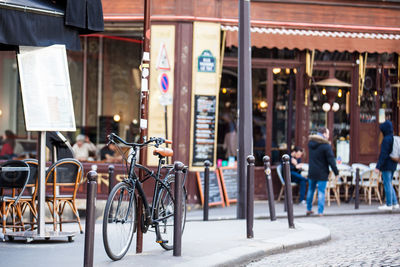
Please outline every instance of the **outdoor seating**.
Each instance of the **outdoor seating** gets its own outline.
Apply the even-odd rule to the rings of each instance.
[[[79,185],[83,176],[83,166],[78,160],[72,159],[63,159],[58,161],[49,167],[46,178],[46,201],[53,219],[53,228],[55,232],[59,223],[59,230],[62,231],[62,224],[69,222],[76,222],[79,224],[80,232],[83,233],[83,232],[76,204],[76,196]],[[63,214],[68,203],[76,218],[75,220],[63,220]],[[58,192],[62,192],[64,194],[58,194]],[[65,192],[69,192],[66,195]]]
[[[31,219],[30,217],[31,230],[33,230],[35,222],[37,218],[36,197],[37,197],[38,187],[38,161],[35,159],[25,159],[24,162],[27,163],[30,169],[30,173],[28,181],[26,187],[25,193],[21,196],[20,200],[22,215],[24,215],[27,210],[28,208],[29,210]]]
[[[333,171],[330,171],[328,178],[325,195],[326,195],[326,199],[328,202],[328,206],[330,206],[332,195],[331,193],[333,193],[333,196],[339,207],[340,205],[340,199],[339,188],[341,183],[338,180],[336,176]]]
[[[366,202],[370,205],[371,205],[372,196],[372,192],[374,192],[377,199],[379,200],[380,204],[382,204],[382,202],[379,190],[380,177],[380,173],[374,171],[374,170],[370,169],[361,173],[360,177],[361,177],[360,187],[363,189],[364,193],[364,198]]]
[[[29,167],[26,162],[21,161],[11,160],[2,164],[0,170],[0,212],[2,216],[2,229],[4,234],[8,226],[12,227],[13,231],[17,229],[24,228],[23,218],[21,208],[19,201],[23,193],[27,183],[29,177],[30,171]],[[11,224],[7,224],[7,220],[9,215],[11,215]],[[17,225],[16,218],[20,219],[19,220],[19,225]]]
[[[280,192],[278,196],[277,201],[281,201],[280,200],[283,195],[285,186],[285,182],[282,174],[282,165],[278,165],[276,171],[277,169],[277,173],[280,181],[282,185]],[[293,188],[298,186],[298,184],[296,183],[291,182],[292,189]]]

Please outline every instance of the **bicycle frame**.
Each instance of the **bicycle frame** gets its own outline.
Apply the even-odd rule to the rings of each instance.
[[[159,157],[157,172],[155,173],[146,167],[140,164],[136,163],[136,156],[137,152],[134,148],[134,151],[132,155],[131,162],[129,170],[128,182],[132,183],[133,191],[136,187],[137,191],[143,202],[145,209],[146,221],[150,224],[156,223],[165,218],[159,218],[156,220],[154,220],[154,214],[156,207],[156,203],[159,197],[159,193],[162,187],[163,187],[170,192],[168,187],[166,187],[164,183],[160,178],[161,168],[172,168],[167,172],[166,178],[171,172],[173,170],[172,167],[166,166],[162,166],[164,157],[160,156]],[[150,209],[149,203],[143,189],[142,184],[143,183],[150,178],[151,176],[155,180],[155,184],[153,194],[152,204]],[[144,171],[144,177],[142,181],[138,178],[135,172],[136,167],[137,168]]]

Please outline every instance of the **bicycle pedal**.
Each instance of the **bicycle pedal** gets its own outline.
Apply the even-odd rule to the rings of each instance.
[[[166,240],[156,240],[156,243],[163,244],[168,243],[168,241]]]

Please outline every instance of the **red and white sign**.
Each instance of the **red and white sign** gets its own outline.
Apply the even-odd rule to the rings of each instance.
[[[161,43],[160,50],[159,54],[156,68],[162,70],[170,70],[170,66],[167,53],[166,47],[164,43]]]

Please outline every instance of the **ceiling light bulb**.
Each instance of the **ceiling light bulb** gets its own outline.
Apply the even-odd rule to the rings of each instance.
[[[279,68],[273,68],[273,73],[276,74],[280,73],[281,71],[281,69]]]
[[[113,117],[113,119],[115,122],[119,122],[121,119],[120,115],[119,114],[115,114]]]
[[[322,89],[322,94],[325,95],[326,95],[327,92],[325,88]]]

